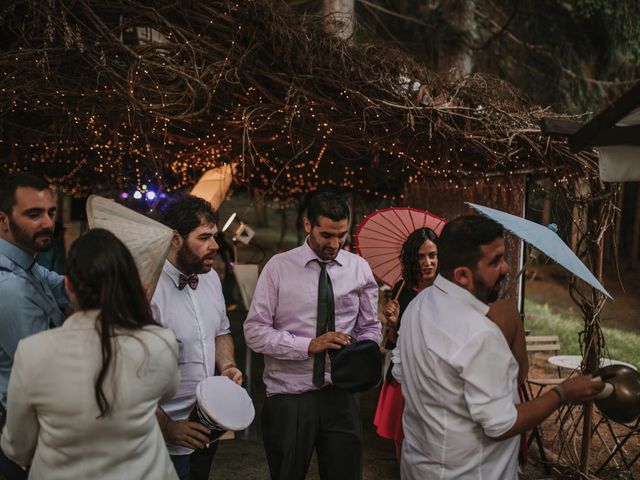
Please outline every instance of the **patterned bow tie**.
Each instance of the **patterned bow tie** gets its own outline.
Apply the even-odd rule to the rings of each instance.
[[[188,284],[191,289],[194,290],[198,287],[198,278],[197,274],[193,274],[188,276],[181,274],[179,276],[178,289],[183,290],[187,284]]]

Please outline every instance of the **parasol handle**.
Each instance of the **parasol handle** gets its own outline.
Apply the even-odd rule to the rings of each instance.
[[[404,279],[402,279],[402,282],[396,293],[396,294],[393,299],[396,302],[401,293],[406,283]]]

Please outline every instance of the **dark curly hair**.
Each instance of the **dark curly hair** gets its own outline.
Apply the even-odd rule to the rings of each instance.
[[[504,235],[504,228],[496,222],[482,215],[467,215],[458,217],[447,223],[444,227],[437,243],[439,251],[439,270],[444,277],[451,280],[455,268],[462,266],[475,270],[476,266],[482,255],[480,247],[489,244]]]
[[[413,288],[417,287],[421,278],[421,274],[419,260],[419,250],[425,241],[430,241],[435,244],[438,238],[436,234],[432,229],[424,227],[416,230],[409,235],[405,241],[402,248],[401,253],[402,277],[407,287]]]
[[[75,241],[70,248],[66,265],[66,274],[76,296],[79,308],[83,310],[99,309],[97,329],[100,336],[102,359],[102,364],[94,385],[95,396],[100,412],[99,418],[109,415],[112,407],[103,390],[103,385],[117,351],[113,349],[112,340],[116,328],[132,331],[138,330],[147,325],[155,325],[147,298],[139,277],[137,267],[129,250],[120,240],[107,230],[97,228],[90,230]]]
[[[309,200],[306,212],[306,216],[312,226],[318,226],[319,216],[323,216],[337,222],[345,219],[349,219],[350,211],[347,202],[338,194],[331,192],[321,192],[313,194]]]
[[[161,221],[167,226],[177,231],[182,237],[186,237],[194,230],[201,225],[203,221],[207,223],[218,224],[218,216],[210,203],[198,197],[191,195],[186,195],[168,204],[164,209],[161,215]]]
[[[0,180],[0,210],[10,217],[12,213],[12,209],[16,202],[16,188],[25,187],[33,188],[39,191],[50,189],[50,187],[48,183],[42,179],[29,173],[18,173]]]

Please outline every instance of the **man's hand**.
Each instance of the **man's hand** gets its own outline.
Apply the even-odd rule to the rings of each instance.
[[[220,372],[220,375],[225,376],[230,379],[236,384],[241,385],[243,380],[243,375],[241,371],[237,367],[233,366],[229,366]]]
[[[583,403],[592,400],[604,387],[604,382],[598,377],[593,379],[591,375],[577,375],[569,378],[560,384],[558,387],[563,395],[564,399],[567,403]]]
[[[309,345],[308,350],[309,354],[315,354],[331,349],[340,349],[344,346],[349,345],[351,341],[350,337],[344,333],[331,331],[333,332],[328,332],[312,340]]]
[[[189,448],[198,449],[204,448],[210,442],[207,436],[211,431],[203,425],[199,423],[187,421],[173,421],[169,420],[166,424],[163,433],[168,443],[178,445]]]

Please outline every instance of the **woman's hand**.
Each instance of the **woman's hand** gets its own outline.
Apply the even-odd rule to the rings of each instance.
[[[383,314],[388,326],[393,327],[397,327],[399,318],[400,307],[398,301],[392,299],[385,304],[383,308]]]

